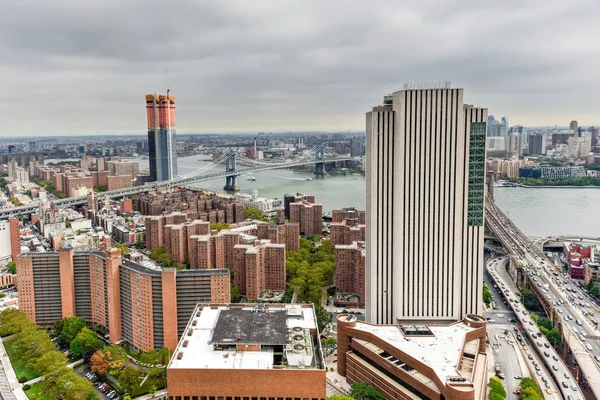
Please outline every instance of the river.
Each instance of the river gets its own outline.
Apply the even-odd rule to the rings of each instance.
[[[495,188],[495,200],[498,205],[527,236],[578,235],[600,237],[600,189],[590,189],[568,188],[563,189],[547,188]],[[314,194],[319,202],[323,204],[324,211],[353,206],[363,211],[366,206],[366,179],[360,175],[315,177],[312,173],[281,169],[258,172],[254,174],[256,181],[248,181],[246,175],[238,177],[238,185],[243,193],[249,193],[256,188],[261,196],[281,199],[285,193],[304,192]],[[213,165],[209,162],[199,160],[207,159],[206,155],[179,157],[178,162],[179,174],[184,175],[201,168],[214,172],[224,170],[224,165]],[[193,186],[215,191],[223,192],[224,178],[195,184]],[[148,160],[139,158],[140,169],[148,169]],[[314,180],[306,181],[310,177]]]

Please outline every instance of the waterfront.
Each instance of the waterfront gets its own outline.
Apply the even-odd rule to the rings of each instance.
[[[506,188],[494,188],[494,196],[496,203],[519,228],[528,236],[578,235],[596,237],[600,236],[600,213],[597,208],[600,203],[600,189],[568,188],[563,189],[555,188],[524,188],[520,187]]]

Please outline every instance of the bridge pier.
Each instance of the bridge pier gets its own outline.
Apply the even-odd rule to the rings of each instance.
[[[223,189],[226,191],[238,191],[240,190],[237,184],[237,178],[238,174],[236,174],[236,170],[237,162],[236,153],[232,152],[227,155],[226,164],[225,162],[226,168],[226,173],[231,173],[231,175],[226,175],[226,183]]]
[[[322,176],[326,174],[325,166],[325,162],[318,162],[316,163],[315,164],[315,169],[314,174],[318,176]],[[316,156],[316,160],[323,160],[325,159],[324,152],[324,145],[319,145],[316,150],[315,152]]]

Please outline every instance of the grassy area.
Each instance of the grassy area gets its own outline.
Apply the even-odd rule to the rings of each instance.
[[[31,369],[26,366],[26,362],[20,357],[15,354],[12,347],[14,343],[14,339],[3,342],[10,359],[15,372],[18,379],[25,377],[27,381],[38,377],[38,375]]]
[[[52,400],[52,399],[44,395],[44,389],[43,382],[38,382],[33,385],[32,385],[30,389],[25,392],[29,399],[36,400]]]
[[[166,383],[164,379],[163,379],[157,378],[159,379],[149,379],[133,393],[132,392],[132,397],[140,396],[144,394],[148,394],[151,387],[155,386],[157,390],[159,390],[165,387]]]

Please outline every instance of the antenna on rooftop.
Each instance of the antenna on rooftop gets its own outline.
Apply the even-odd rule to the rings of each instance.
[[[167,96],[169,96],[169,90],[170,92],[168,77],[168,70],[166,66],[165,68],[166,83],[167,89]],[[168,97],[167,98],[168,100]]]

